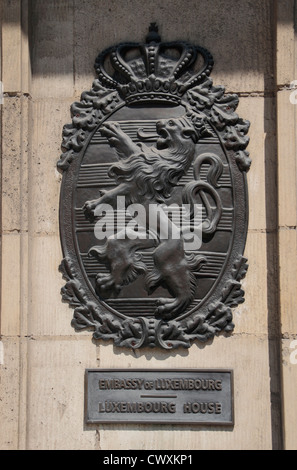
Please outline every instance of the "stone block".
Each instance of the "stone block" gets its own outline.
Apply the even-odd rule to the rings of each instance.
[[[7,338],[3,337],[1,340],[2,359],[0,365],[0,373],[1,377],[0,386],[0,412],[1,416],[0,439],[0,450],[17,450],[19,441],[19,414],[20,400],[19,387],[20,389],[19,370],[19,345],[20,341],[19,338]]]
[[[21,236],[16,233],[14,234],[6,235],[2,235],[2,259],[1,259],[3,268],[2,272],[1,281],[1,334],[7,336],[15,336],[20,334],[21,308],[21,269],[20,265],[21,253]]]
[[[29,271],[34,281],[29,284],[30,313],[28,329],[31,335],[35,336],[46,335],[50,336],[69,335],[74,335],[75,331],[70,325],[73,314],[73,310],[62,299],[60,292],[66,283],[58,269],[62,259],[62,252],[59,237],[51,235],[52,236],[35,236],[30,239],[30,248]],[[84,334],[83,331],[80,336]]]
[[[285,450],[296,450],[297,446],[296,435],[296,425],[297,417],[296,400],[297,378],[297,334],[295,329],[295,334],[283,338],[282,343],[282,371],[283,397],[283,411],[284,427],[285,431],[284,435],[285,439],[284,446]]]
[[[280,281],[280,290],[281,320],[283,334],[297,334],[296,302],[295,295],[296,297],[297,260],[297,238],[296,229],[284,228],[280,228],[279,235],[279,259]]]
[[[296,41],[294,27],[294,15],[296,25],[296,4],[294,0],[278,0],[277,5],[277,14],[278,18],[277,29],[277,83],[279,87],[288,86],[293,80],[297,80],[297,69],[295,57],[296,57]]]
[[[3,21],[2,30],[2,79],[5,92],[20,92],[22,87],[22,77],[21,73],[22,59],[22,42],[21,19],[21,0],[4,0],[2,4]]]
[[[27,229],[27,177],[28,165],[27,161],[28,145],[27,121],[28,115],[28,99],[24,97],[16,97],[6,97],[2,106],[2,140],[2,173],[1,177],[2,181],[2,231],[18,231]]]
[[[63,126],[71,122],[70,109],[71,100],[36,100],[32,105],[31,116],[32,128],[29,182],[30,227],[30,232],[36,234],[57,234],[59,231],[59,208],[60,186],[62,176],[57,170],[56,166],[61,154],[62,132]]]
[[[96,366],[96,347],[86,338],[56,337],[52,336],[29,340],[28,349],[29,358],[28,373],[27,445],[28,450],[78,450],[95,449],[96,429],[89,429],[87,433],[84,427],[84,369]]]
[[[30,14],[30,18],[32,34],[31,40],[32,46],[31,54],[32,84],[31,92],[34,99],[43,98],[64,98],[73,96],[74,73],[73,40],[74,42],[73,29],[73,17],[74,13],[73,4],[67,0],[53,0],[46,2],[39,0],[31,2]]]
[[[278,92],[277,96],[278,118],[278,191],[279,217],[279,226],[284,227],[296,227],[297,221],[297,197],[296,190],[297,178],[296,129],[297,103],[293,104],[290,100],[292,91],[288,90],[283,90]]]
[[[267,230],[269,231],[276,230],[276,223],[277,209],[276,205],[277,195],[275,190],[277,182],[277,178],[276,174],[277,168],[276,160],[275,121],[275,104],[273,98],[264,97],[250,97],[241,97],[237,111],[242,118],[248,120],[251,124],[248,134],[250,141],[247,150],[250,154],[252,162],[249,172],[247,174],[249,202],[249,230]]]
[[[245,302],[233,309],[233,315],[235,327],[234,332],[240,334],[244,333],[249,334],[262,334],[266,335],[267,331],[270,311],[268,311],[276,306],[270,304],[269,297],[270,286],[268,283],[269,271],[271,267],[272,260],[268,259],[269,251],[269,246],[272,242],[273,235],[262,232],[252,232],[248,232],[246,248],[244,255],[248,260],[248,270],[246,276],[242,282],[242,287],[245,292]]]

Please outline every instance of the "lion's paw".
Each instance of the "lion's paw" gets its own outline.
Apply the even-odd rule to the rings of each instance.
[[[121,290],[121,286],[117,284],[116,283],[113,277],[110,273],[108,274],[99,273],[96,277],[96,284],[99,291],[103,293],[107,293],[111,291],[115,294],[117,295],[120,291]]]
[[[94,210],[95,208],[91,201],[87,201],[82,208],[82,209],[84,213],[86,218],[90,220],[93,220],[95,216],[94,214]]]

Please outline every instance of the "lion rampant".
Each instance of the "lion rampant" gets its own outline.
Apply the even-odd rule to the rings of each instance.
[[[156,147],[149,147],[143,143],[137,144],[123,131],[118,123],[109,121],[105,123],[101,129],[101,134],[108,139],[110,146],[115,148],[119,162],[112,165],[108,175],[116,181],[117,187],[108,191],[100,191],[100,198],[85,202],[83,209],[87,217],[91,219],[104,203],[116,208],[117,196],[124,196],[126,207],[132,204],[141,204],[149,214],[149,205],[164,203],[171,195],[182,176],[186,174],[195,157],[197,143],[201,135],[207,132],[203,120],[195,124],[186,117],[171,119],[156,122],[156,129],[158,136]],[[164,286],[173,297],[156,299],[157,307],[154,315],[167,319],[174,318],[192,302],[196,289],[196,273],[206,261],[205,257],[186,253],[182,236],[178,238],[172,236],[176,227],[164,214],[165,220],[160,219],[157,227],[150,227],[150,237],[143,238],[133,237],[129,228],[123,229],[125,233],[120,232],[109,237],[104,246],[94,246],[89,251],[89,256],[94,256],[109,267],[109,274],[97,274],[96,283],[98,293],[103,296],[118,295],[123,286],[134,281],[141,274],[145,274],[146,289],[150,295],[159,286]],[[154,269],[148,273],[145,265],[141,260],[139,250],[153,249]],[[193,203],[193,195],[197,186],[197,181],[184,187],[184,201]],[[209,193],[219,203],[215,190],[209,183],[200,183],[200,188]],[[208,231],[213,231],[220,216],[220,207],[216,209],[215,221],[206,224]],[[163,222],[169,229],[167,239],[161,239],[159,235]],[[148,219],[142,222],[143,230],[147,230]]]

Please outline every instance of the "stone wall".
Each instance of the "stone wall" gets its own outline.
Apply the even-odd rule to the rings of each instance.
[[[294,307],[294,296],[296,289],[296,107],[290,100],[290,83],[297,78],[296,61],[296,0],[186,0],[183,9],[177,0],[151,0],[145,7],[141,0],[2,0],[1,79],[4,85],[4,101],[1,106],[1,208],[1,271],[0,414],[1,418],[0,449],[250,449],[296,449],[297,407],[295,397],[297,386],[297,366],[294,362],[294,342],[297,338],[297,320]],[[95,77],[93,63],[98,53],[110,45],[125,41],[142,41],[152,20],[157,21],[163,40],[181,39],[206,47],[214,56],[213,82],[240,96],[239,115],[251,122],[249,151],[253,162],[248,175],[250,217],[246,253],[250,266],[244,284],[246,301],[234,311],[235,331],[228,337],[222,335],[203,345],[196,343],[188,350],[168,352],[147,349],[134,351],[115,347],[111,342],[93,342],[89,332],[76,333],[70,325],[73,312],[61,299],[60,290],[64,283],[58,269],[62,256],[60,244],[58,213],[61,176],[55,168],[60,155],[62,126],[71,121],[69,108],[84,90],[89,90]],[[86,368],[226,368],[234,370],[234,392],[235,428],[167,425],[84,425],[84,372]]]

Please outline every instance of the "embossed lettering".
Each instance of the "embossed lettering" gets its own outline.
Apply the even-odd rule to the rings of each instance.
[[[176,413],[176,404],[173,402],[124,402],[108,401],[103,402],[99,402],[98,407],[99,413]]]
[[[144,380],[145,379],[121,379],[115,378],[113,379],[100,379],[98,385],[99,385],[99,389],[105,390],[120,389],[133,389],[133,390],[137,389],[141,390],[143,386]]]
[[[155,386],[156,390],[214,390],[218,390],[216,391],[222,390],[222,384],[221,380],[207,379],[195,379],[188,378],[190,379],[156,379]]]
[[[191,403],[189,402],[184,404],[183,408],[183,412],[186,413],[200,413],[204,414],[206,413],[210,414],[214,413],[217,414],[221,414],[222,410],[222,404],[217,402],[216,403],[212,402],[193,402]]]

